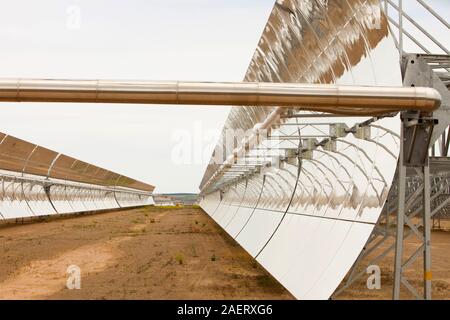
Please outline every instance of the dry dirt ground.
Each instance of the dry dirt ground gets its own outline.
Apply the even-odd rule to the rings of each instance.
[[[0,299],[291,299],[294,298],[262,268],[238,245],[221,230],[201,209],[193,208],[172,209],[152,207],[60,219],[31,224],[0,226]],[[67,268],[70,264],[81,267],[81,290],[66,289]]]
[[[91,215],[75,216],[22,225],[0,225],[0,299],[294,299],[291,295],[280,285],[233,240],[214,223],[201,209],[188,207],[175,209],[150,207]],[[450,299],[450,231],[433,232],[433,244],[434,298]],[[366,275],[341,294],[338,299],[389,299],[391,294],[392,278],[389,273],[392,269],[391,255],[379,263],[382,270],[382,289],[375,291],[366,290]],[[71,264],[81,267],[81,290],[70,290],[66,289],[67,269]],[[415,284],[421,277],[420,273],[412,271],[408,274]],[[407,250],[412,251],[416,242],[410,241],[407,245]],[[415,269],[421,269],[419,263]]]
[[[431,239],[432,245],[432,299],[450,300],[450,221],[442,221],[441,226],[442,230],[433,230]],[[394,260],[394,252],[392,249],[385,257],[378,262],[374,263],[379,266],[381,270],[381,290],[367,290],[367,282],[369,275],[365,275],[358,281],[341,293],[337,298],[349,300],[354,299],[390,299],[392,295]],[[422,286],[423,284],[423,261],[420,256],[407,270],[405,274],[409,282],[415,287],[419,294],[423,294]],[[405,252],[404,261],[415,252],[419,245],[418,237],[412,236],[405,241]],[[392,238],[363,260],[366,266],[378,256],[395,243]],[[402,286],[401,299],[412,299],[415,297]]]

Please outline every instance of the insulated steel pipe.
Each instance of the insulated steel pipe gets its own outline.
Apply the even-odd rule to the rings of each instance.
[[[440,94],[432,88],[414,87],[380,87],[279,83],[251,83],[245,82],[227,83],[163,81],[157,82],[149,81],[81,80],[50,80],[28,79],[0,79],[0,101],[17,102],[63,102],[86,103],[128,103],[151,104],[218,105],[299,107],[304,110],[319,111],[352,115],[378,115],[386,113],[411,109],[428,112],[435,110],[440,106],[441,98]]]

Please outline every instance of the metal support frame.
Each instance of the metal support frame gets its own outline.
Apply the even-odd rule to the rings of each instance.
[[[334,297],[350,286],[358,279],[366,274],[366,268],[360,270],[361,265],[368,266],[362,262],[378,248],[390,240],[395,240],[370,261],[369,265],[377,263],[395,250],[395,261],[393,295],[395,299],[401,298],[402,289],[407,289],[415,298],[431,299],[431,230],[435,216],[443,206],[447,206],[450,202],[450,198],[443,200],[439,200],[449,185],[450,177],[444,177],[439,181],[430,182],[430,168],[428,148],[432,140],[437,119],[446,121],[437,111],[434,115],[415,112],[405,112],[402,118],[401,159],[397,174],[398,179],[396,184],[393,184],[392,193],[388,199],[384,210],[368,242],[352,268],[346,280],[333,296]],[[423,293],[412,286],[405,276],[405,272],[421,255],[423,259]],[[403,243],[412,235],[416,235],[420,242],[413,254],[407,257]],[[298,119],[303,117],[316,118],[328,117],[326,114],[313,115],[291,114],[283,114],[282,118],[288,118]],[[414,55],[415,65],[409,57],[409,63],[405,63],[405,67],[422,66],[418,61],[426,57]],[[292,138],[296,140],[306,137],[287,133],[273,138]],[[420,78],[431,86],[442,82],[438,79],[430,82],[430,74],[425,78]],[[303,124],[298,122],[281,124],[279,130],[283,132],[282,127],[298,126]],[[255,147],[254,150],[266,152],[272,150],[270,146]],[[231,184],[245,177],[245,175],[227,181],[224,185]],[[354,133],[354,128],[344,128],[343,134]],[[296,148],[285,147],[277,148],[281,151],[291,150]],[[359,126],[371,126],[374,119]],[[412,84],[419,80],[420,76],[416,74]],[[436,130],[440,133],[442,129],[437,125]],[[409,82],[405,80],[406,85],[411,85]],[[417,217],[422,213],[420,221]],[[322,123],[313,123],[317,125]]]
[[[431,151],[431,155],[434,156],[446,157],[450,157],[450,126],[444,131],[443,131],[441,135],[434,145],[433,143],[433,145]]]
[[[393,185],[384,210],[369,240],[339,289],[334,293],[333,297],[337,296],[366,274],[366,266],[376,264],[394,250],[394,272],[393,299],[402,299],[403,288],[410,292],[415,298],[432,299],[431,249],[430,236],[432,227],[439,227],[439,218],[443,215],[447,218],[450,206],[450,173],[438,163],[442,162],[447,163],[443,157],[448,157],[450,101],[448,79],[445,73],[439,73],[435,70],[444,70],[450,61],[450,56],[438,55],[404,54],[402,62],[404,86],[413,86],[422,85],[436,88],[442,95],[442,107],[432,114],[404,113],[402,119],[401,153],[397,173],[397,183]],[[405,272],[421,255],[423,259],[423,292],[412,286],[405,276]],[[412,234],[419,239],[419,245],[411,256],[405,257],[404,243]],[[433,158],[435,172],[431,178],[429,155],[435,156],[438,149],[440,158]],[[431,144],[431,153],[427,152]],[[388,246],[380,248],[388,242]]]
[[[394,250],[394,282],[392,290],[393,299],[400,299],[403,286],[417,299],[431,299],[431,239],[432,217],[438,210],[431,211],[431,190],[429,161],[427,153],[419,152],[413,152],[407,147],[411,145],[408,131],[424,131],[431,137],[434,119],[426,118],[419,121],[413,121],[411,126],[411,120],[419,120],[408,118],[411,114],[405,114],[402,120],[401,150],[397,174],[397,183],[393,185],[391,193],[386,202],[383,212],[363,250],[352,267],[340,288],[332,296],[336,297],[366,274],[366,267],[378,263]],[[405,276],[405,272],[422,254],[423,260],[423,293],[416,289]],[[407,257],[404,248],[404,243],[411,235],[415,235],[419,240],[419,244],[412,254]],[[413,175],[419,177],[420,182],[415,188],[411,188],[411,179]],[[415,147],[423,149],[420,140],[416,140]],[[441,188],[435,184],[435,189]],[[417,218],[422,213],[422,219]],[[438,193],[434,189],[435,197]],[[381,249],[381,246],[388,244]],[[420,137],[424,135],[416,134]],[[411,153],[415,157],[410,157]]]
[[[383,4],[381,7],[384,11],[391,25],[398,29],[398,32],[390,32],[394,37],[395,43],[400,54],[400,60],[405,52],[404,43],[405,36],[425,53],[430,54],[431,50],[423,45],[421,39],[425,38],[430,41],[445,54],[449,55],[450,53],[446,46],[433,36],[433,31],[428,28],[428,26],[423,26],[416,22],[414,18],[408,15],[408,14],[404,9],[404,4],[403,0],[382,0]],[[422,0],[416,0],[421,6],[423,8],[423,12],[427,12],[433,16],[436,24],[440,24],[446,28],[450,28],[449,23],[434,10]],[[404,18],[415,28],[407,30],[405,28]],[[417,37],[418,34],[422,37]]]
[[[405,114],[402,118],[401,147],[398,171],[398,199],[395,248],[394,273],[393,299],[397,300],[401,298],[401,290],[403,285],[416,299],[422,298],[430,301],[432,292],[431,282],[432,278],[431,265],[431,203],[430,199],[431,193],[429,160],[428,157],[428,148],[423,148],[424,144],[428,147],[434,124],[434,119],[422,119],[422,121],[416,121]],[[422,223],[413,223],[414,212],[411,207],[412,203],[411,198],[406,202],[407,176],[407,169],[413,168],[422,181],[423,187],[413,192],[417,198],[420,194],[423,198]],[[422,253],[423,257],[423,294],[421,295],[411,284],[407,279],[404,271],[411,266]],[[405,255],[404,244],[406,226],[419,240],[419,246],[411,255],[404,259]],[[426,137],[425,141],[415,139],[410,137],[412,131],[415,137]]]

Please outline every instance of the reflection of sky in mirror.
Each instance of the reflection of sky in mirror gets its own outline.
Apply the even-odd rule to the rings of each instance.
[[[0,77],[75,78],[238,81],[242,80],[258,40],[272,8],[273,0],[187,0],[165,1],[161,0],[105,1],[72,1],[50,0],[37,1],[7,1],[0,13],[0,38],[2,45],[0,64]],[[157,186],[157,192],[196,192],[208,160],[228,112],[228,108],[214,107],[185,107],[105,105],[21,104],[1,103],[0,108],[0,131],[8,133]],[[406,9],[421,23],[429,28],[433,16],[417,14],[419,8],[410,1],[404,1]],[[429,0],[441,15],[450,13],[450,4],[445,1]],[[445,29],[437,28],[433,35],[449,47],[449,37],[444,37]],[[405,48],[417,51],[406,39]],[[73,18],[78,9],[81,14],[79,20]],[[188,151],[180,148],[181,144],[188,146]],[[183,151],[191,152],[180,157]]]

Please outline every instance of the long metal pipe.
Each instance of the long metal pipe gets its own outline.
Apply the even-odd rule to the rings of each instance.
[[[440,107],[441,97],[437,91],[431,88],[413,87],[409,88],[401,87],[386,87],[350,86],[283,83],[249,83],[245,82],[231,83],[217,82],[141,81],[100,80],[48,80],[40,79],[0,79],[0,101],[19,102],[65,102],[88,103],[124,103],[157,104],[218,105],[300,107],[304,110],[319,111],[352,115],[374,115],[411,109],[429,112]]]

